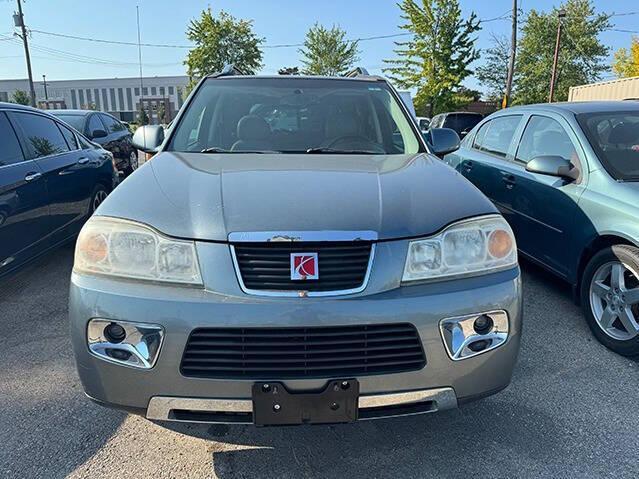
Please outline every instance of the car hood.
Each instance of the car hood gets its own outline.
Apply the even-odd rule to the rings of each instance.
[[[97,214],[125,218],[146,223],[170,236],[211,241],[227,241],[231,232],[342,231],[375,231],[380,239],[405,238],[432,234],[454,221],[478,215],[495,213],[496,209],[480,192],[457,172],[433,157],[424,154],[406,155],[215,154],[162,152],[123,182],[100,207]]]

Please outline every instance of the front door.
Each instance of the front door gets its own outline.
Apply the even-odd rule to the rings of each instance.
[[[514,159],[506,168],[511,181],[508,206],[514,217],[513,226],[519,250],[563,276],[567,275],[570,252],[571,230],[580,220],[578,201],[583,190],[582,179],[575,181],[528,172],[525,168],[528,162],[537,156],[556,155],[569,160],[582,171],[583,153],[565,120],[543,115],[532,115],[528,120],[520,140]]]

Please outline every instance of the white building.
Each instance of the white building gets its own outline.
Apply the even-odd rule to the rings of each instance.
[[[151,119],[155,119],[155,113],[154,109],[159,103],[164,102],[167,116],[172,119],[181,106],[185,98],[184,90],[188,83],[188,76],[165,76],[157,77],[127,78],[46,81],[46,98],[49,102],[49,108],[88,109],[94,109],[107,112],[124,121],[135,121],[140,107],[140,98]],[[0,80],[0,101],[9,101],[16,90],[22,90],[29,93],[28,79],[19,80]],[[43,81],[33,81],[36,94],[36,103],[45,106],[45,87]]]

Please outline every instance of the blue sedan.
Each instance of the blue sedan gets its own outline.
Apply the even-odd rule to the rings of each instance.
[[[509,108],[489,116],[475,127],[462,142],[459,150],[444,157],[444,161],[456,169],[489,197],[508,220],[515,233],[520,253],[571,283],[593,333],[607,347],[626,356],[639,356],[639,101],[548,104]]]
[[[83,223],[114,188],[118,181],[111,154],[89,141],[72,128],[40,110],[14,104],[0,103],[0,275],[4,275],[21,264],[77,235]]]

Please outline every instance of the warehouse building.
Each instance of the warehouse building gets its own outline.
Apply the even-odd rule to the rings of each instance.
[[[161,77],[123,78],[77,80],[43,81],[34,82],[37,103],[39,107],[47,109],[92,109],[107,112],[124,121],[135,121],[141,104],[154,124],[161,122],[157,115],[158,106],[163,103],[167,121],[174,118],[185,98],[185,89],[188,83],[188,76],[165,76]],[[16,89],[29,92],[28,80],[0,80],[0,101],[10,101]]]
[[[617,100],[639,100],[639,77],[629,77],[573,87],[569,89],[568,101]]]

